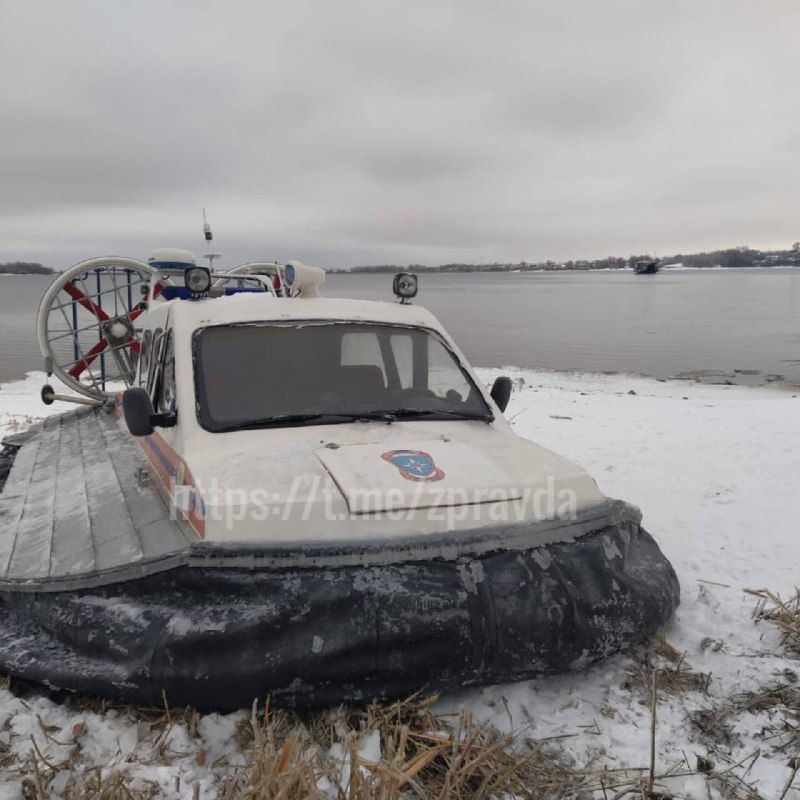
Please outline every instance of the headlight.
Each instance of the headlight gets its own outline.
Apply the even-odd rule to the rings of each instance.
[[[207,268],[200,266],[194,266],[186,269],[184,274],[185,288],[193,294],[205,294],[210,290],[211,284],[211,276],[210,272]]]
[[[393,293],[402,301],[415,297],[418,289],[418,279],[416,275],[409,273],[399,273],[395,275],[393,283]]]

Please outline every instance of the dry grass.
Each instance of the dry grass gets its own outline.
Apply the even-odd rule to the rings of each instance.
[[[26,753],[0,745],[0,770],[19,777],[26,800],[45,800],[56,795],[64,800],[146,800],[182,796],[200,799],[213,794],[223,800],[411,800],[488,800],[508,797],[569,800],[640,798],[651,800],[668,797],[670,779],[702,773],[720,796],[729,800],[763,800],[749,776],[758,759],[766,756],[788,771],[781,800],[794,796],[800,763],[800,687],[796,682],[774,683],[759,690],[736,694],[693,714],[686,741],[704,745],[706,753],[659,771],[656,745],[658,704],[694,693],[708,694],[710,675],[694,671],[681,653],[659,636],[634,650],[624,684],[651,708],[651,752],[643,742],[641,765],[611,769],[602,755],[589,764],[575,764],[565,747],[568,739],[534,740],[524,730],[512,736],[473,718],[468,711],[448,716],[435,713],[435,698],[414,697],[391,704],[300,713],[254,704],[249,714],[241,714],[230,749],[212,761],[198,732],[202,716],[191,709],[145,708],[81,697],[66,700],[74,720],[112,712],[140,732],[136,752],[99,765],[90,751],[86,723],[78,722],[68,731],[46,725],[41,718]],[[785,603],[771,593],[761,592],[755,618],[779,625],[786,648],[795,648],[798,598]],[[741,742],[736,735],[736,722],[747,714],[759,714],[764,747],[742,758]],[[188,774],[203,775],[203,786],[165,785],[150,777],[159,766],[170,765],[177,776],[181,762],[197,767]]]
[[[631,651],[632,662],[622,686],[639,694],[643,702],[650,705],[652,701],[653,672],[657,672],[657,692],[662,695],[679,696],[689,692],[707,693],[711,678],[710,674],[694,671],[685,659],[685,655],[668,643],[662,636],[656,635],[643,645],[638,646]]]
[[[800,690],[797,673],[788,668],[783,671],[784,682],[773,682],[755,690],[734,694],[708,708],[693,712],[690,717],[695,739],[706,744],[710,755],[699,764],[723,797],[732,800],[762,800],[762,796],[747,777],[760,758],[770,758],[770,765],[787,770],[786,781],[777,800],[797,796],[796,780],[800,771]],[[781,645],[788,655],[800,657],[800,594],[784,602],[777,594],[763,590],[745,590],[758,600],[752,615],[756,622],[767,621],[777,626],[782,633]],[[743,744],[736,730],[741,730],[747,715],[758,715],[758,737],[764,745],[742,758],[735,759],[732,753]]]
[[[786,784],[779,800],[787,800],[800,770],[800,689],[794,671],[786,670],[784,674],[788,682],[770,684],[757,690],[735,694],[707,708],[689,712],[691,727],[690,739],[707,747],[707,756],[697,755],[693,767],[685,762],[686,772],[703,773],[719,795],[727,800],[765,800],[748,776],[761,757],[770,758],[775,767],[787,770]],[[657,705],[668,697],[681,698],[690,691],[708,695],[711,674],[694,671],[681,653],[659,635],[632,651],[632,662],[622,686],[638,694],[642,702],[651,706],[653,729],[651,736],[651,754],[655,763],[655,730]],[[754,616],[777,624],[784,632],[784,642],[797,631],[797,597],[786,604],[770,593],[759,594],[759,605]],[[736,733],[737,723],[747,714],[761,714],[766,711],[766,721],[760,720],[759,736],[765,746],[743,757],[733,757],[734,752],[741,754],[742,740]],[[702,645],[719,651],[721,644],[709,641]],[[649,797],[657,797],[656,790]]]
[[[753,618],[757,621],[768,621],[776,625],[782,633],[782,643],[788,654],[800,659],[800,590],[795,589],[795,594],[786,601],[781,600],[780,596],[765,589],[745,591],[759,599],[753,612]]]
[[[0,440],[4,434],[20,433],[27,430],[32,426],[44,418],[40,416],[26,415],[19,416],[5,422],[2,433],[0,433]]]
[[[376,704],[364,710],[344,708],[311,717],[303,725],[295,715],[253,708],[249,722],[252,736],[246,773],[229,781],[222,794],[223,798],[250,800],[285,797],[318,798],[320,781],[348,800],[391,799],[404,797],[439,798],[469,797],[481,800],[510,794],[525,798],[574,796],[587,780],[585,775],[571,770],[555,750],[500,733],[490,725],[475,723],[468,713],[462,713],[453,722],[431,712],[431,700],[410,699],[385,707]],[[379,734],[381,757],[373,761],[359,752],[359,741],[375,731]],[[339,741],[341,754],[331,755],[330,743]]]
[[[375,704],[366,708],[342,707],[303,715],[256,704],[240,721],[234,738],[241,758],[206,764],[207,754],[201,749],[188,753],[174,751],[169,734],[173,726],[185,726],[191,740],[196,733],[199,716],[193,709],[142,709],[80,699],[75,708],[108,710],[113,707],[147,729],[149,756],[118,760],[106,766],[94,765],[82,747],[83,723],[76,724],[69,738],[39,722],[42,736],[58,745],[59,759],[46,755],[33,737],[28,755],[7,766],[21,779],[25,800],[44,800],[53,796],[53,788],[62,776],[57,795],[65,800],[149,800],[176,796],[180,789],[199,799],[205,796],[200,787],[163,786],[141,775],[148,769],[186,757],[207,768],[210,784],[221,800],[368,800],[487,800],[506,797],[538,799],[640,796],[658,798],[658,792],[647,793],[648,767],[609,769],[601,765],[574,766],[559,741],[535,741],[522,734],[506,735],[489,724],[476,722],[468,712],[444,717],[431,710],[435,699],[412,698],[386,706]],[[378,735],[381,756],[363,752],[364,739]],[[653,775],[656,787],[665,775]],[[130,773],[140,767],[138,777]]]
[[[73,711],[102,714],[113,709],[126,715],[130,724],[144,725],[149,739],[149,758],[140,765],[168,764],[181,757],[192,756],[198,765],[209,767],[218,795],[226,800],[264,800],[320,798],[326,786],[346,800],[411,797],[463,797],[485,798],[510,791],[529,798],[525,785],[545,787],[583,781],[583,776],[571,777],[559,760],[532,743],[520,743],[488,726],[475,724],[465,713],[452,724],[430,712],[430,701],[413,699],[386,707],[374,705],[365,710],[346,707],[303,715],[254,704],[249,717],[243,717],[236,729],[235,742],[243,758],[240,763],[205,765],[206,754],[199,749],[193,754],[175,752],[169,736],[174,726],[184,726],[190,739],[196,735],[199,714],[192,709],[138,708],[80,697],[70,704]],[[21,779],[26,798],[45,799],[60,772],[70,773],[59,794],[67,800],[86,798],[101,800],[142,799],[168,796],[156,782],[130,779],[122,763],[105,769],[87,764],[81,742],[85,725],[76,724],[69,739],[55,739],[58,732],[39,721],[41,735],[62,750],[58,761],[46,755],[33,737],[27,757],[13,767]],[[381,740],[381,758],[370,762],[359,751],[359,741],[376,730]]]
[[[723,746],[729,749],[741,742],[735,732],[734,722],[745,714],[760,714],[767,711],[768,721],[762,724],[760,736],[774,751],[800,757],[800,687],[787,684],[777,683],[756,690],[736,694],[710,708],[694,712],[690,718],[699,739],[713,746]]]

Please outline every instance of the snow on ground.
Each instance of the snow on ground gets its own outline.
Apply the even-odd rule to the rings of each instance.
[[[665,636],[697,671],[712,673],[711,696],[720,698],[778,681],[786,668],[797,671],[798,664],[775,656],[775,632],[750,621],[754,600],[741,590],[764,588],[789,595],[800,582],[800,396],[789,391],[654,380],[640,377],[549,373],[510,369],[480,371],[487,383],[505,373],[524,385],[514,394],[506,414],[517,432],[559,452],[590,470],[604,493],[636,503],[643,511],[643,522],[676,569],[682,588],[682,602]],[[469,691],[445,701],[448,706],[470,705],[480,716],[492,716],[499,727],[530,725],[536,738],[580,734],[563,742],[583,763],[596,752],[614,764],[647,765],[650,716],[648,708],[631,700],[630,692],[621,688],[627,659],[624,655],[607,660],[582,673],[526,683]],[[687,758],[695,766],[694,754],[705,755],[705,749],[689,738],[688,712],[709,706],[700,694],[659,706],[658,751],[662,768]],[[779,797],[789,773],[785,760],[760,758],[749,773],[765,797]],[[764,748],[759,732],[765,720],[743,719],[741,757]]]
[[[717,760],[691,729],[689,715],[742,691],[755,691],[796,674],[799,662],[781,657],[774,628],[751,621],[754,599],[742,591],[764,587],[788,595],[800,582],[800,492],[800,397],[785,389],[713,386],[677,381],[662,382],[642,377],[555,373],[513,369],[479,371],[488,383],[500,374],[510,374],[516,386],[507,415],[516,431],[582,464],[595,476],[602,491],[641,506],[645,524],[676,568],[682,587],[682,603],[664,636],[696,671],[712,673],[709,696],[696,692],[665,698],[658,706],[657,765],[660,772],[684,760],[693,770],[697,754]],[[581,765],[595,759],[610,766],[648,766],[650,713],[638,694],[622,686],[634,660],[628,655],[617,655],[582,672],[547,679],[470,690],[443,698],[438,705],[444,711],[466,708],[504,730],[529,729],[536,738],[555,738]],[[53,739],[68,738],[75,725],[84,724],[81,734],[101,765],[113,760],[158,782],[170,797],[191,797],[193,784],[199,781],[203,798],[215,797],[208,765],[225,752],[235,762],[234,732],[241,715],[204,715],[192,743],[185,728],[173,727],[174,749],[191,754],[154,769],[134,764],[141,731],[119,711],[89,714],[69,710],[43,697],[22,699],[0,689],[0,755],[7,747],[25,757],[34,738],[44,752],[59,749],[42,734],[42,725],[53,726]],[[764,797],[780,797],[790,772],[787,753],[775,753],[763,730],[775,722],[773,710],[737,716],[732,756],[735,760],[759,753],[746,776]],[[45,408],[37,398],[45,376],[31,373],[27,379],[0,387],[0,430],[11,430],[40,416],[69,408],[61,403]],[[703,776],[672,779],[666,787],[682,796],[709,797]],[[0,798],[23,797],[15,778],[0,778]],[[200,748],[209,753],[201,765],[194,755]],[[800,799],[800,789],[791,788],[784,797]]]
[[[74,404],[57,401],[49,406],[44,405],[40,400],[41,387],[49,383],[56,392],[71,395],[75,393],[56,378],[48,378],[42,372],[29,372],[24,380],[6,382],[0,385],[0,436],[25,429],[38,420],[51,414],[61,413],[76,408]]]

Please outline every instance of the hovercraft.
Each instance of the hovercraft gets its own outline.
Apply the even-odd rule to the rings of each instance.
[[[118,258],[92,259],[63,272],[46,292],[39,310],[38,334],[47,369],[76,393],[72,396],[44,387],[42,400],[75,399],[81,407],[46,419],[13,442],[15,456],[0,502],[0,671],[56,689],[147,702],[232,710],[268,694],[275,705],[306,706],[396,698],[419,690],[437,692],[574,670],[641,640],[665,624],[680,600],[676,573],[642,525],[638,509],[602,495],[591,477],[577,465],[515,434],[503,416],[512,388],[509,378],[498,378],[488,392],[434,315],[414,303],[416,276],[401,273],[393,284],[399,303],[319,298],[324,271],[299,264],[247,264],[224,273],[198,265],[187,251],[161,250],[147,262]]]

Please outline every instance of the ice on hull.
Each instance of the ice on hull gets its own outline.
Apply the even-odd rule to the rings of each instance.
[[[495,532],[497,545],[403,561],[371,564],[368,552],[360,565],[353,552],[338,566],[326,566],[321,552],[308,567],[264,567],[251,551],[252,566],[203,566],[212,561],[208,552],[191,565],[93,589],[52,592],[3,592],[0,628],[0,670],[55,688],[146,703],[161,703],[164,691],[171,703],[222,709],[240,708],[267,694],[279,705],[310,706],[394,698],[419,690],[440,692],[470,685],[518,680],[579,668],[647,637],[664,624],[680,601],[677,576],[630,506],[617,504],[607,524],[574,540],[533,547],[503,546],[505,531]]]

